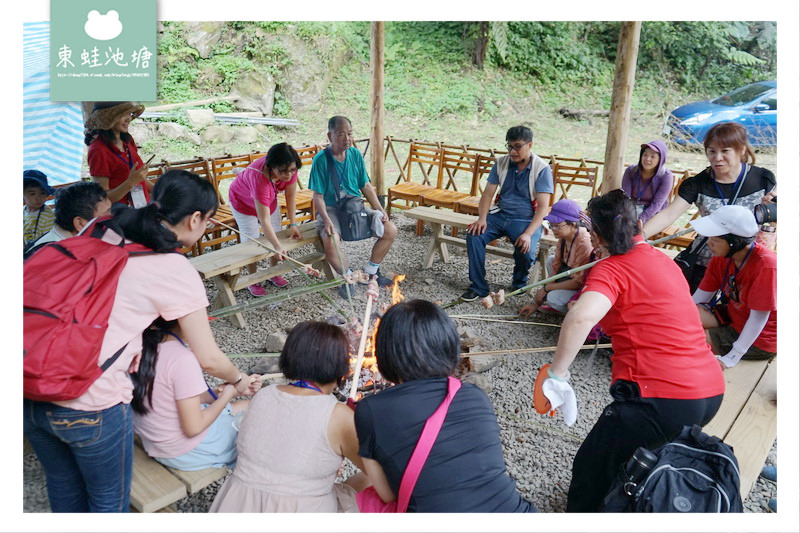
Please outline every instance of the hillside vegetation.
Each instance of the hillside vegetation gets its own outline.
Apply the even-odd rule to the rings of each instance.
[[[558,109],[609,110],[619,27],[618,22],[387,22],[385,53],[385,133],[396,137],[500,148],[507,127],[520,123],[532,126],[536,153],[603,158],[607,124],[605,118],[564,119]],[[181,22],[164,22],[159,37],[159,104],[229,95],[245,77],[255,74],[269,81],[274,92],[272,115],[300,120],[300,126],[288,128],[262,127],[262,141],[246,146],[199,146],[159,139],[148,141],[145,151],[160,153],[158,158],[173,159],[200,154],[206,157],[267,149],[273,142],[323,142],[326,119],[335,113],[351,116],[357,136],[367,136],[369,123],[369,22],[220,22],[215,41],[203,58],[189,42],[200,28]],[[776,78],[776,24],[772,22],[643,22],[626,158],[636,159],[640,143],[658,137],[667,112],[682,103],[713,97],[749,82]],[[670,157],[678,168],[703,168],[703,154],[686,152]],[[216,112],[237,111],[231,103],[222,102],[212,105]],[[164,120],[183,121],[179,112]]]

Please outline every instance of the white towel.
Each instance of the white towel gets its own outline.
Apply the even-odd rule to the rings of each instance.
[[[560,409],[567,427],[573,425],[577,418],[577,403],[574,391],[567,381],[561,381],[547,378],[542,385],[542,390],[544,395],[550,402],[552,409]]]

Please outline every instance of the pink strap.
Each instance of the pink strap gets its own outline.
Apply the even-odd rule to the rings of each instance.
[[[426,422],[402,478],[399,490],[396,512],[404,513],[408,506],[411,494],[434,443],[439,434],[450,405],[456,393],[461,387],[461,381],[452,377],[448,377],[448,391],[446,397],[437,409]]]

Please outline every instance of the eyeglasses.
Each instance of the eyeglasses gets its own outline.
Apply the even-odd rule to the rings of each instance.
[[[558,231],[567,225],[567,223],[565,222],[561,222],[556,224],[551,224],[550,226],[553,231]]]
[[[510,151],[514,151],[518,152],[524,148],[525,146],[529,144],[528,142],[525,142],[521,143],[516,143],[514,144],[508,143],[504,146]]]
[[[277,174],[288,175],[292,175],[297,171],[297,167],[295,165],[295,167],[273,168],[271,169]]]

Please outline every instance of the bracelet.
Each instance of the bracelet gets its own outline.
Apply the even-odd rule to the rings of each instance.
[[[568,381],[571,376],[571,375],[568,370],[567,373],[565,377],[560,377],[553,373],[551,367],[548,367],[547,372],[549,377],[555,380],[560,381]]]
[[[290,222],[289,227],[295,227],[299,225],[300,224],[295,223],[291,223]]]
[[[228,382],[228,384],[230,384],[234,386],[234,387],[239,384],[242,380],[243,379],[243,375],[240,371],[239,374],[238,379],[232,382]]]

